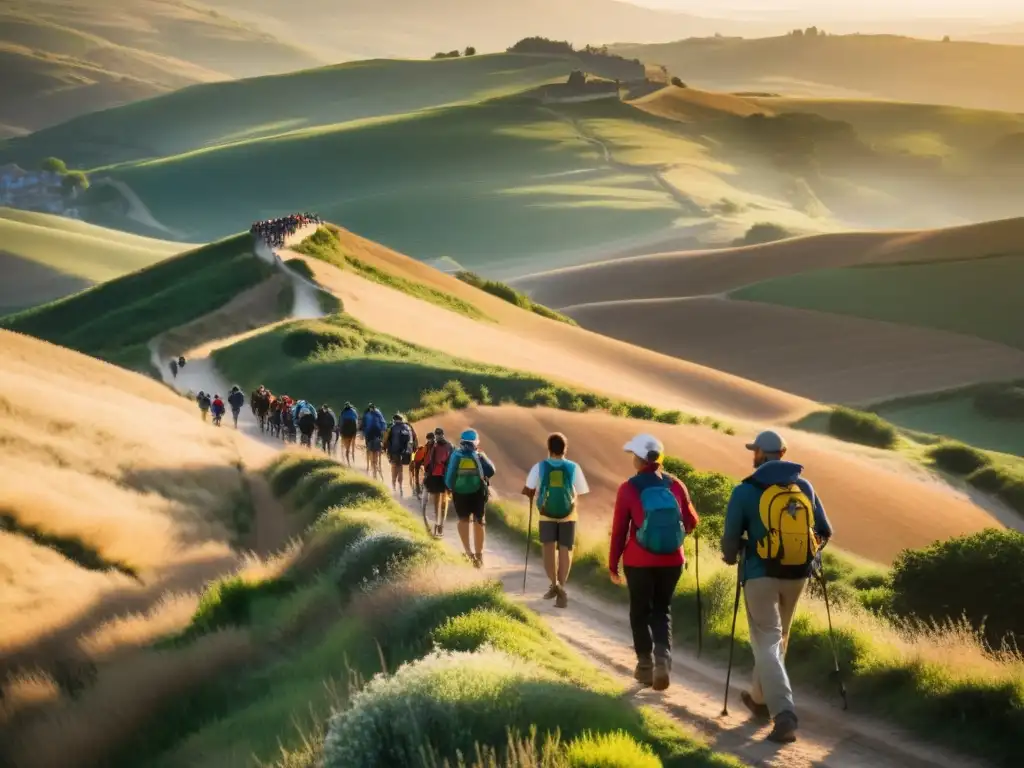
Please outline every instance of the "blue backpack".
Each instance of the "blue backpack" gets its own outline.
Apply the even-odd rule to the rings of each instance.
[[[655,474],[636,475],[630,481],[639,492],[644,521],[635,534],[641,547],[653,554],[665,555],[674,553],[682,547],[685,533],[681,518],[681,509],[676,497],[672,492],[673,478],[667,475],[660,477]]]

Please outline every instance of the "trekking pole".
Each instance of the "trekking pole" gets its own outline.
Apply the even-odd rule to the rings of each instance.
[[[741,550],[737,567],[737,581],[734,604],[734,613],[732,623],[730,643],[730,648],[725,687],[724,702],[722,716],[728,716],[728,703],[730,688],[732,666],[733,666],[735,643],[735,635],[741,589],[742,585],[743,555]]]
[[[702,653],[702,641],[703,629],[702,606],[701,593],[699,575],[699,534],[695,529],[695,571],[696,585],[698,632],[698,658]]]
[[[827,588],[827,582],[825,578],[822,559],[820,550],[816,560],[816,576],[822,589],[824,598],[829,629],[830,642],[833,655],[834,668],[830,676],[834,677],[837,682],[843,703],[843,711],[848,710],[847,692],[841,674],[838,658],[837,646],[835,638],[831,616],[830,605]]]
[[[532,517],[534,501],[531,496],[529,504],[529,508],[528,527],[526,541],[526,551],[524,564],[523,593],[525,596],[527,582],[528,564],[529,551],[530,551],[532,524]]]

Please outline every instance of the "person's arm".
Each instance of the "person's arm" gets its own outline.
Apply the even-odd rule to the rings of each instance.
[[[533,466],[529,472],[522,491],[522,495],[526,496],[531,500],[535,497],[539,483],[540,471],[540,463]]]
[[[742,484],[734,488],[729,500],[721,543],[721,547],[724,561],[730,565],[736,563],[742,543],[742,538],[745,531],[745,523],[743,510],[742,491]]]
[[[450,490],[452,490],[455,476],[457,469],[458,459],[459,453],[453,450],[449,458],[445,474],[445,481],[446,487]]]
[[[494,477],[496,470],[495,466],[491,460],[486,455],[481,452],[479,455],[484,475],[487,479]]]
[[[816,493],[812,485],[808,482],[804,481],[814,505],[815,529],[816,534],[823,545],[833,536],[833,529],[820,498]]]
[[[608,565],[608,571],[618,577],[619,565],[628,540],[630,520],[630,510],[633,493],[628,481],[621,485],[618,491],[613,516]]]
[[[678,481],[679,491],[680,489],[683,502],[681,505],[681,519],[686,533],[689,534],[693,532],[699,523],[699,516],[693,505],[692,501],[687,488],[681,481]]]
[[[577,464],[575,468],[573,486],[573,490],[577,496],[588,494],[590,491],[589,485],[582,469],[582,467]]]

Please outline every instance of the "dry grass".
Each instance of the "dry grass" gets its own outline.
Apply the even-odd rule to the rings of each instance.
[[[99,669],[94,684],[74,699],[63,699],[51,705],[17,733],[4,740],[9,753],[7,758],[19,768],[50,768],[54,766],[99,764],[111,751],[127,741],[153,718],[167,702],[193,689],[214,674],[251,660],[257,653],[246,632],[230,630],[202,637],[187,647],[171,651],[142,651],[113,665]]]
[[[88,653],[109,654],[122,642],[132,648],[181,621],[187,598],[160,599],[167,592],[188,592],[235,565],[237,558],[231,547],[230,516],[242,495],[244,463],[258,461],[260,452],[241,444],[233,433],[210,430],[197,418],[190,404],[155,382],[58,347],[7,332],[0,332],[0,511],[12,530],[0,533],[0,616],[0,652],[7,668],[63,657],[82,635]],[[101,569],[112,564],[129,565],[138,579]]]

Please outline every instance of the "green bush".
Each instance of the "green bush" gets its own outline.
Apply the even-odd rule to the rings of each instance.
[[[533,312],[547,318],[572,325],[577,325],[574,320],[556,311],[532,301],[528,296],[506,284],[498,281],[487,279],[475,273],[463,270],[456,273],[456,277],[464,282],[523,309]]]
[[[342,349],[358,352],[364,350],[368,353],[373,353],[365,339],[357,333],[335,328],[323,323],[296,328],[288,332],[284,337],[281,343],[282,352],[289,357],[298,360],[306,360],[322,350]]]
[[[1008,635],[1020,646],[1024,644],[1024,536],[1016,531],[989,529],[976,534],[938,542],[924,549],[903,551],[892,566],[893,609],[902,615],[943,622],[966,618],[976,629],[983,629],[986,639],[997,648]]]
[[[1020,420],[1024,419],[1024,387],[1011,385],[995,385],[982,389],[973,399],[974,408],[984,415],[992,418]]]
[[[830,412],[828,429],[830,434],[840,439],[880,448],[889,449],[895,446],[897,439],[897,433],[895,428],[877,415],[843,407],[836,407]]]
[[[655,421],[666,424],[677,425],[683,423],[684,416],[681,411],[675,410],[658,412],[655,418]]]
[[[743,237],[734,241],[733,245],[738,246],[744,246],[769,243],[793,237],[793,233],[780,225],[768,222],[764,222],[755,224],[749,228]]]
[[[954,442],[943,442],[929,449],[927,454],[939,468],[948,472],[959,475],[969,475],[991,464],[991,460],[987,454],[970,446]]]
[[[1003,469],[990,465],[979,469],[968,476],[967,480],[969,484],[983,491],[991,493],[996,493],[1002,489],[1009,479],[1009,475]]]

